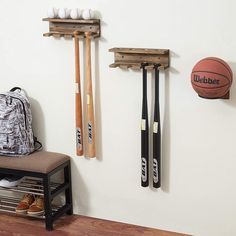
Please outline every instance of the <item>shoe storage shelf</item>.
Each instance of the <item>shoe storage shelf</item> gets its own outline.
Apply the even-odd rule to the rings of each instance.
[[[21,198],[17,197],[13,197],[7,196],[7,192],[12,192],[24,194],[31,194],[37,197],[37,196],[42,197],[44,196],[44,192],[42,179],[38,178],[29,177],[25,176],[23,180],[15,187],[0,187],[0,191],[5,191],[6,195],[0,195],[0,211],[2,212],[13,213],[19,215],[38,218],[45,219],[45,215],[33,215],[16,213],[15,209],[21,200]],[[51,183],[50,187],[53,192],[60,184],[56,183]],[[52,211],[55,212],[59,207],[59,206],[52,205]]]
[[[27,156],[17,158],[13,157],[4,157],[0,156],[0,174],[7,174],[20,176],[24,177],[16,187],[0,187],[1,192],[0,197],[0,212],[11,213],[24,216],[37,218],[45,220],[46,228],[48,230],[53,230],[53,222],[58,218],[64,214],[73,215],[72,197],[71,180],[70,158],[63,154],[39,151]],[[31,194],[37,197],[43,197],[44,201],[44,214],[42,215],[20,214],[15,211],[16,207],[21,200],[20,196],[18,195]],[[63,183],[56,183],[51,181],[51,176],[63,170],[64,179]],[[53,199],[64,192],[65,196],[65,203],[61,206],[57,206],[52,203]]]

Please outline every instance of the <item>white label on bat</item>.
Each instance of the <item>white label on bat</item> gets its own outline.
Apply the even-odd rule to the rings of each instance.
[[[91,95],[87,94],[87,105],[91,104],[90,103],[90,96]]]
[[[81,129],[80,128],[76,128],[76,144],[78,149],[81,150],[82,150],[82,142],[81,137],[82,139],[81,134]]]
[[[158,122],[154,122],[153,127],[153,133],[158,133]]]
[[[79,84],[77,83],[75,83],[75,93],[80,93],[79,86]]]
[[[146,130],[146,120],[144,119],[142,119],[141,124],[141,130]]]
[[[158,163],[156,159],[154,159],[153,162],[153,181],[154,183],[158,183],[159,179],[158,178]]]
[[[142,157],[141,160],[141,178],[143,182],[146,182],[147,180],[147,163],[146,159]]]
[[[91,144],[92,144],[93,137],[92,134],[93,132],[91,123],[88,123],[88,143]]]

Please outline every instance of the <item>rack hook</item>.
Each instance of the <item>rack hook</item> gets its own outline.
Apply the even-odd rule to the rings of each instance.
[[[149,63],[145,62],[143,63],[141,63],[140,68],[144,68],[145,70],[145,67],[149,65]]]

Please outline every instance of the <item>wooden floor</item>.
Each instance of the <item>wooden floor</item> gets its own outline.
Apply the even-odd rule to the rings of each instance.
[[[55,236],[137,236],[182,236],[187,234],[181,234],[164,231],[142,227],[132,225],[109,221],[92,218],[88,217],[80,216],[67,216],[63,217],[56,221],[54,226],[54,230],[49,232],[45,230],[44,222],[40,220],[33,219],[10,215],[0,214],[0,236],[40,236],[48,236],[46,235]]]

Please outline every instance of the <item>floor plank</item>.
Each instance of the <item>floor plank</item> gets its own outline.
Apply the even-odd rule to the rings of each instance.
[[[48,236],[46,235],[55,236],[140,236],[187,236],[187,234],[182,234],[171,232],[154,229],[110,221],[93,218],[89,217],[73,215],[74,216],[65,216],[57,220],[54,225],[54,230],[50,232],[45,230],[44,222],[40,220],[22,217],[3,214],[0,214],[0,235],[3,236]]]

